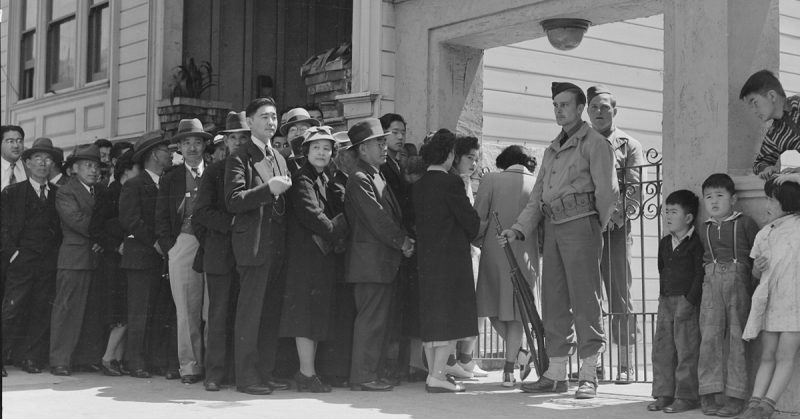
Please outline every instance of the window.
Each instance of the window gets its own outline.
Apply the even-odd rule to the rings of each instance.
[[[102,1],[95,0],[90,2],[88,25],[87,78],[87,82],[99,80],[107,78],[108,70],[109,38],[109,4],[108,0]]]
[[[22,27],[20,47],[20,82],[19,99],[24,99],[33,97],[35,57],[34,59],[37,14],[36,1],[31,1],[23,0],[21,3],[21,17]]]
[[[77,7],[76,0],[47,0],[47,37],[46,88],[47,92],[74,86],[76,59],[76,15]]]

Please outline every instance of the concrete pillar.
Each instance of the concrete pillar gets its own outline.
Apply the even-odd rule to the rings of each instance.
[[[444,128],[479,137],[482,131],[483,75],[483,50],[462,46],[440,43],[432,46],[431,70],[429,74],[428,83],[430,95],[427,105],[428,115],[428,130],[434,130]]]
[[[697,190],[706,176],[714,172],[724,172],[734,175],[745,175],[749,173],[759,140],[759,124],[738,97],[741,86],[749,75],[759,69],[767,68],[777,71],[779,57],[777,0],[755,2],[744,0],[721,1],[667,0],[664,4],[664,87],[663,138],[665,193],[682,188]]]

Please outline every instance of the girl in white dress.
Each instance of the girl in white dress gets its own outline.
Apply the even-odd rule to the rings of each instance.
[[[752,396],[748,408],[739,418],[769,418],[775,410],[775,404],[790,382],[794,369],[794,360],[800,344],[800,305],[800,238],[800,181],[795,177],[784,175],[776,179],[770,179],[764,187],[767,198],[766,211],[771,221],[760,230],[756,237],[750,255],[754,260],[754,275],[761,278],[753,296],[751,310],[743,335],[745,341],[758,337],[760,333],[763,350],[754,385]]]

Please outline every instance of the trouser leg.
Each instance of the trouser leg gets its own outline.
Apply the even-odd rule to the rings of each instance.
[[[629,231],[629,222],[623,227],[610,229],[603,233],[603,251],[601,259],[601,272],[609,303],[609,312],[612,313],[609,334],[610,340],[620,346],[620,366],[627,367],[628,353],[627,347],[635,343],[638,334],[636,317],[630,314],[634,312],[630,290],[632,284],[631,265],[631,239]]]
[[[203,297],[205,288],[203,274],[193,271],[192,266],[199,244],[193,235],[183,233],[178,236],[176,243],[169,251],[169,268],[171,289],[176,308],[178,357],[180,362],[180,372],[182,376],[203,374],[203,346],[202,319]]]
[[[546,339],[546,352],[551,357],[566,357],[574,351],[575,339],[573,318],[571,313],[569,295],[567,286],[565,269],[556,239],[556,228],[548,219],[545,223],[542,286],[542,319],[544,324]],[[558,380],[564,380],[561,376]]]
[[[653,376],[652,397],[675,397],[675,374],[678,363],[677,342],[674,334],[676,330],[675,321],[675,310],[677,303],[677,299],[681,297],[660,296],[659,301],[655,334],[652,352]]]
[[[726,313],[723,295],[722,281],[719,275],[715,272],[717,265],[712,263],[706,266],[706,273],[704,278],[702,299],[699,317],[701,340],[698,364],[699,388],[700,395],[719,393],[724,390],[724,367],[727,351],[727,342],[725,338]]]
[[[698,399],[698,361],[700,336],[698,320],[698,308],[694,306],[683,297],[672,297],[678,299],[673,332],[677,358],[677,364],[675,368],[675,398],[694,400]]]
[[[226,372],[228,337],[227,331],[230,296],[233,280],[233,273],[227,274],[207,274],[208,298],[209,298],[208,321],[206,327],[208,331],[208,339],[205,357],[206,380],[219,383],[225,376]]]
[[[52,269],[38,267],[35,274],[30,302],[30,312],[27,335],[23,349],[26,358],[38,362],[46,362],[49,350],[50,327],[52,306],[55,290],[55,285],[56,271]]]
[[[726,372],[724,393],[728,396],[740,399],[746,399],[749,395],[749,373],[745,342],[742,338],[742,333],[747,321],[751,301],[747,289],[750,276],[749,268],[742,264],[734,264],[733,272],[729,272],[728,279],[725,283],[726,288],[725,295],[728,306],[728,327],[726,344],[730,347],[725,368]]]
[[[354,327],[352,362],[350,376],[351,385],[372,381],[378,378],[377,371],[385,340],[386,328],[390,314],[389,309],[394,293],[394,284],[387,284],[356,283],[355,288],[355,300],[357,311]]]
[[[18,263],[10,266],[6,272],[5,289],[2,306],[2,324],[3,338],[2,349],[3,359],[9,356],[17,336],[25,336],[24,329],[25,314],[29,312],[28,308],[31,304],[35,278],[33,270],[27,263],[23,265]]]
[[[126,270],[128,294],[128,325],[126,343],[126,355],[128,362],[128,366],[131,371],[148,368],[145,347],[147,328],[152,319],[155,307],[155,298],[158,293],[158,287],[161,276],[158,269],[150,269],[148,270]]]
[[[73,352],[78,342],[84,317],[85,309],[93,272],[89,270],[66,270],[62,269],[57,271],[56,290],[56,295],[51,318],[51,333],[50,366],[70,366]]]

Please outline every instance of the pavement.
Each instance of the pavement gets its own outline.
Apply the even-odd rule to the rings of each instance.
[[[464,381],[468,391],[458,394],[428,394],[424,389],[424,383],[405,383],[386,393],[358,392],[336,388],[328,394],[299,393],[294,390],[280,391],[268,396],[252,396],[236,392],[234,388],[226,388],[219,392],[206,392],[201,383],[186,385],[157,376],[150,379],[137,379],[129,377],[107,377],[99,374],[77,373],[69,377],[57,377],[45,372],[33,376],[10,366],[7,377],[2,379],[2,418],[127,418],[168,419],[233,418],[455,418],[531,417],[542,418],[659,418],[667,414],[648,412],[645,407],[650,401],[651,384],[635,383],[622,385],[601,383],[597,399],[574,400],[575,383],[571,385],[570,393],[537,395],[521,393],[518,383],[515,389],[502,387],[500,371],[491,371],[489,377]],[[704,418],[699,409],[681,414],[670,414],[668,418]]]

